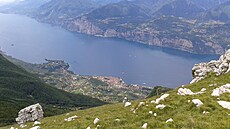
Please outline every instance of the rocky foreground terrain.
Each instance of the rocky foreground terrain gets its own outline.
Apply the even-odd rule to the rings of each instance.
[[[144,99],[145,98],[149,95],[153,88],[149,87],[130,84],[126,84],[121,78],[114,77],[96,76],[83,76],[75,74],[72,72],[68,70],[69,66],[68,64],[63,61],[59,60],[45,60],[48,62],[41,64],[32,64],[28,63],[6,56],[9,60],[18,65],[26,69],[26,70],[35,74],[42,80],[46,83],[52,86],[62,90],[76,94],[81,94],[93,97],[93,98],[97,98],[103,101],[110,102],[110,103],[121,102],[123,101],[124,97],[126,97],[130,100]]]
[[[164,128],[164,129],[179,128],[188,129],[186,128],[204,129],[202,128],[226,129],[230,128],[229,122],[230,112],[230,74],[228,71],[218,75],[207,72],[207,75],[201,80],[185,86],[180,86],[174,90],[168,92],[161,95],[142,100],[134,101],[124,101],[123,103],[106,105],[98,107],[69,113],[57,116],[44,118],[40,120],[39,125],[35,125],[37,122],[26,123],[28,129],[31,128],[41,129],[60,128],[73,129],[71,128],[88,129],[94,128],[101,129],[105,129],[110,128],[114,129],[127,128],[139,128],[143,129]],[[229,63],[229,51],[224,55],[220,57]],[[19,125],[14,125],[12,126],[4,127],[3,129],[11,127],[13,129]],[[221,71],[221,67],[216,68]]]

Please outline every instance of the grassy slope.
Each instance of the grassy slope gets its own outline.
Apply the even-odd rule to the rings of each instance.
[[[177,95],[177,89],[169,92],[170,96],[160,103],[167,105],[166,109],[160,110],[155,108],[156,104],[147,104],[150,106],[143,106],[137,110],[136,115],[129,110],[133,107],[124,107],[123,104],[115,104],[98,107],[80,111],[72,112],[68,115],[67,114],[51,117],[47,117],[40,121],[42,122],[41,129],[49,129],[53,128],[57,129],[61,128],[70,129],[84,129],[89,126],[92,128],[96,126],[93,125],[93,120],[97,117],[101,120],[100,125],[102,126],[98,129],[128,129],[126,128],[133,129],[140,128],[146,121],[148,124],[148,128],[165,128],[163,129],[171,128],[190,129],[188,128],[201,129],[225,129],[230,128],[230,116],[227,114],[230,114],[230,110],[225,109],[218,105],[217,101],[217,97],[211,97],[211,90],[215,89],[215,88],[227,83],[230,83],[230,73],[218,77],[212,76],[198,83],[190,85],[184,87],[189,88],[194,92],[200,91],[203,88],[207,88],[207,90],[204,94],[191,96],[181,96]],[[205,104],[198,109],[193,103],[187,101],[198,98]],[[69,122],[65,122],[64,119],[69,117],[73,115],[76,115],[80,117],[79,119]],[[221,100],[230,101],[229,94],[224,94],[219,97]],[[147,112],[152,111],[157,113],[157,118]],[[168,118],[173,118],[174,122],[170,123],[165,122]],[[143,101],[149,102],[155,99],[158,97],[154,97]],[[131,102],[133,106],[137,106],[140,101]],[[208,114],[203,114],[202,111],[206,111],[211,112]],[[209,84],[217,84],[217,86],[210,87]],[[116,122],[115,119],[120,119],[120,122]],[[32,123],[29,124],[30,128]]]
[[[2,126],[14,122],[18,111],[26,106],[40,102],[44,108],[45,112],[45,116],[55,115],[58,114],[63,113],[71,109],[75,109],[77,107],[84,107],[82,108],[97,106],[105,103],[97,99],[93,99],[89,97],[81,95],[76,95],[72,94],[53,88],[46,84],[42,82],[31,74],[11,63],[0,55],[0,126]]]

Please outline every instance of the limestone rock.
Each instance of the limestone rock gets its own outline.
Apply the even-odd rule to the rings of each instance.
[[[147,129],[147,125],[149,124],[146,123],[145,122],[141,128],[143,129]]]
[[[124,108],[125,107],[131,106],[131,102],[125,102]]]
[[[29,129],[40,129],[40,126],[36,126],[31,128]]]
[[[21,124],[20,123],[20,128],[24,128],[28,126],[27,125]]]
[[[190,82],[191,84],[199,81],[203,79],[210,73],[214,73],[218,76],[230,72],[230,49],[226,51],[224,55],[220,56],[219,60],[213,60],[207,63],[205,63],[195,64],[193,68],[192,67],[193,80]]]
[[[207,111],[203,111],[203,114],[208,114],[211,113]]]
[[[197,106],[195,107],[199,107],[203,105],[203,103],[198,99],[193,99],[192,102]]]
[[[225,84],[227,85],[224,85],[218,88],[214,89],[211,95],[214,96],[219,96],[224,93],[230,93],[230,84]]]
[[[156,108],[159,109],[164,109],[166,106],[163,104],[159,104],[161,105],[157,105]]]
[[[33,126],[40,125],[42,123],[38,121],[35,121],[33,125]]]
[[[173,119],[171,118],[167,120],[166,123],[173,122]]]
[[[79,117],[75,115],[73,116],[72,116],[68,118],[64,119],[64,120],[70,122],[68,121],[72,121],[76,119],[77,118]]]
[[[153,114],[153,111],[149,111],[149,114]]]
[[[155,104],[159,104],[159,102],[166,99],[169,95],[170,94],[165,94],[163,95],[159,98],[156,99]]]
[[[218,101],[218,104],[224,108],[229,109],[230,111],[230,102],[224,101]]]
[[[39,119],[43,118],[44,111],[43,113],[42,106],[38,103],[33,105],[32,105],[25,108],[19,111],[18,116],[16,119],[16,122],[21,125],[22,124],[23,124],[30,121],[31,122],[38,120],[41,120]]]
[[[180,95],[184,95],[182,96],[189,95],[195,95],[205,93],[203,92],[207,89],[202,88],[200,92],[195,92],[195,93],[190,90],[191,89],[185,88],[179,88],[178,91],[178,93],[176,94]]]
[[[94,125],[95,125],[99,123],[100,121],[100,119],[99,118],[95,118],[94,123],[93,121]]]

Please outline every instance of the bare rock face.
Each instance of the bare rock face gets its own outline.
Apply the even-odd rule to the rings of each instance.
[[[44,111],[43,113],[42,106],[38,103],[33,105],[32,105],[20,110],[18,114],[18,117],[16,118],[16,122],[21,125],[22,124],[23,124],[30,121],[31,122],[38,120],[42,118],[43,118]]]
[[[196,65],[192,68],[193,80],[189,83],[194,83],[199,81],[203,79],[210,73],[214,73],[218,76],[224,74],[226,74],[230,72],[230,49],[226,51],[225,54],[220,56],[219,60],[213,60],[207,63],[206,63],[194,64]]]

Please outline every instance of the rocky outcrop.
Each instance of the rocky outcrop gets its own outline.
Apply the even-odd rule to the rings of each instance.
[[[170,94],[165,94],[161,96],[161,97],[156,99],[156,101],[152,100],[154,101],[151,101],[151,103],[159,104],[161,102],[159,101],[164,101],[169,95]]]
[[[151,27],[145,27],[145,23],[140,23],[140,25],[136,27],[132,27],[132,25],[128,27],[125,27],[121,25],[116,26],[113,24],[110,25],[109,23],[103,22],[103,20],[98,20],[90,18],[86,16],[80,16],[80,17],[73,19],[65,21],[65,23],[61,26],[71,31],[102,37],[111,37],[125,39],[129,41],[132,41],[137,42],[143,44],[164,47],[172,48],[192,53],[207,54],[222,54],[224,51],[224,47],[219,44],[215,42],[211,41],[206,41],[199,39],[199,37],[194,38],[193,38],[189,36],[180,36],[181,33],[188,33],[186,32],[182,32],[174,35],[179,35],[177,36],[170,36],[170,34],[174,32],[172,32],[168,34],[166,34],[167,30],[154,30],[157,28]],[[196,38],[200,41],[195,41],[196,39]]]
[[[197,106],[195,107],[199,107],[203,105],[203,101],[202,103],[199,99],[193,99],[192,102]]]
[[[67,29],[71,31],[76,31],[78,32],[87,34],[92,35],[102,35],[103,33],[103,32],[100,28],[96,26],[92,23],[88,21],[86,17],[82,17],[78,19],[70,22],[71,23],[67,25]]]
[[[230,93],[230,84],[225,84],[227,85],[224,85],[218,88],[214,89],[211,95],[214,96],[220,96],[222,94],[226,93]]]
[[[16,122],[21,125],[27,122],[32,122],[40,119],[43,118],[43,114],[44,114],[42,107],[39,103],[32,105],[25,108],[19,111],[18,116],[16,119]]]
[[[199,81],[205,78],[208,74],[213,73],[217,75],[218,76],[224,74],[226,74],[230,72],[230,49],[228,50],[227,50],[225,54],[220,56],[219,60],[213,60],[207,63],[203,63],[197,64],[192,68],[193,80],[190,82],[191,84]]]
[[[195,93],[190,90],[191,89],[185,88],[179,88],[178,91],[178,93],[176,94],[184,96],[187,95],[196,95],[204,93],[204,91],[207,89],[203,88],[200,90],[202,91],[196,92]]]
[[[81,17],[71,22],[71,24],[67,25],[67,29],[71,31],[74,31],[90,35],[98,36],[103,37],[112,37],[125,39],[131,41],[138,42],[143,44],[150,45],[165,47],[173,48],[178,49],[183,51],[194,52],[193,47],[193,42],[187,39],[169,38],[161,38],[157,37],[153,31],[154,30],[146,31],[136,29],[128,31],[120,32],[115,29],[107,28],[105,30],[101,29],[93,23],[86,19],[88,18],[84,17]]]
[[[229,109],[230,111],[230,102],[224,101],[218,101],[218,104],[224,108]]]

